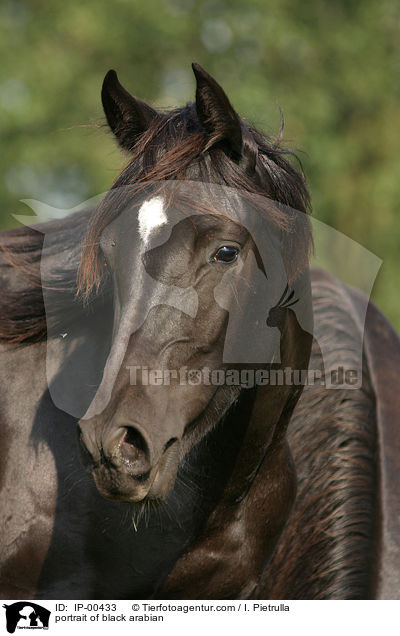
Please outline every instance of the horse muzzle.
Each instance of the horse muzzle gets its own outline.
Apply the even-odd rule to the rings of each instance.
[[[135,425],[127,424],[115,428],[101,440],[97,443],[92,429],[86,427],[84,421],[81,425],[79,437],[82,460],[86,470],[91,474],[98,490],[101,495],[108,499],[130,502],[139,502],[145,500],[156,500],[163,501],[173,489],[177,475],[180,453],[180,444],[178,438],[170,438],[157,453],[145,432]]]

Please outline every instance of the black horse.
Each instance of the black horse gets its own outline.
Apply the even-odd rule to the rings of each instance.
[[[161,114],[127,92],[111,70],[103,81],[102,100],[108,123],[130,161],[97,208],[61,220],[4,233],[1,240],[1,448],[0,477],[2,504],[1,593],[2,598],[289,598],[313,599],[400,598],[400,581],[398,481],[400,434],[396,419],[400,404],[396,389],[400,359],[400,343],[383,316],[370,304],[364,329],[361,296],[321,271],[309,273],[308,261],[312,240],[308,216],[310,201],[304,178],[293,166],[280,142],[267,138],[239,118],[219,84],[195,63],[196,102],[173,112]],[[358,344],[363,337],[364,361],[360,387],[327,388],[325,380],[335,367],[355,368]],[[309,368],[318,371],[318,381],[308,385],[297,378]],[[313,314],[319,337],[313,340]]]

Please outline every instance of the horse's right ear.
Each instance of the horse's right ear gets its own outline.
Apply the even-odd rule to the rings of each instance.
[[[120,146],[124,149],[130,151],[134,146],[139,136],[146,130],[147,130],[152,122],[160,118],[160,115],[152,108],[141,100],[131,95],[120,83],[118,79],[117,74],[114,70],[109,70],[104,79],[101,94],[104,111],[108,124],[116,137]]]

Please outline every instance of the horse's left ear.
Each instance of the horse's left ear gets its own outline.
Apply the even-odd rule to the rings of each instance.
[[[229,148],[236,157],[240,157],[242,152],[242,135],[240,119],[230,103],[225,93],[219,84],[197,63],[193,63],[192,66],[196,79],[197,84],[196,93],[196,106],[198,118],[209,136],[209,140],[206,147],[208,149],[220,141]]]
[[[159,119],[160,115],[152,108],[141,100],[131,95],[120,83],[118,79],[117,74],[114,70],[109,70],[104,79],[101,94],[104,111],[109,125],[117,139],[121,147],[129,151],[132,149],[140,135],[147,130],[152,122]]]

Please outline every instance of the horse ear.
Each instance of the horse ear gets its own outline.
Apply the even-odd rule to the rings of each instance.
[[[139,136],[147,129],[153,121],[160,118],[160,115],[152,108],[141,100],[131,95],[120,83],[118,79],[117,74],[114,70],[109,70],[104,79],[101,95],[104,110],[108,124],[116,137],[120,146],[126,150],[132,150]]]
[[[193,63],[192,66],[196,79],[197,84],[196,91],[196,106],[198,118],[209,136],[209,140],[206,147],[207,149],[219,142],[224,142],[236,156],[240,156],[242,151],[242,136],[240,119],[230,103],[225,93],[219,84],[197,63]]]

